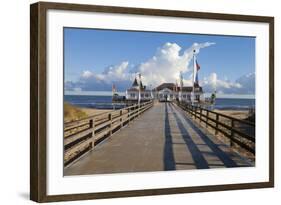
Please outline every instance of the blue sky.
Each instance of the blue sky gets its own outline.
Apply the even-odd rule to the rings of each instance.
[[[201,67],[199,74],[199,83],[207,89],[211,82],[215,77],[217,89],[225,93],[253,94],[255,80],[255,37],[250,37],[186,34],[147,32],[120,31],[87,29],[64,28],[64,45],[65,77],[66,89],[91,90],[107,91],[111,89],[111,84],[120,84],[119,89],[123,91],[134,76],[134,72],[139,71],[143,73],[147,84],[155,85],[166,80],[173,81],[177,77],[170,78],[172,72],[183,71],[186,84],[187,84],[191,74],[191,61],[187,54],[188,50],[195,48],[199,43],[198,50],[197,59]],[[161,75],[167,70],[168,76],[163,75],[159,82],[150,76],[157,75]],[[120,77],[120,69],[127,74]],[[243,83],[249,84],[248,77],[253,82],[249,85],[244,85]],[[209,46],[202,46],[209,42]],[[252,87],[248,90],[245,86]],[[175,66],[179,67],[183,68],[175,68]]]

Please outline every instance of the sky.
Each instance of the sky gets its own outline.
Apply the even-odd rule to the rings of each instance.
[[[193,51],[195,48],[197,60],[200,66],[199,75],[199,83],[203,88],[205,92],[213,92],[215,89],[218,93],[225,94],[255,95],[255,37],[249,37],[230,36],[212,35],[186,34],[132,31],[125,31],[71,28],[64,28],[64,74],[65,90],[78,92],[85,91],[111,91],[113,83],[120,92],[124,91],[131,86],[133,80],[137,72],[141,73],[144,84],[152,88],[164,82],[170,82],[174,83],[179,80],[179,73],[183,72],[184,85],[188,86],[192,85],[192,63]]]

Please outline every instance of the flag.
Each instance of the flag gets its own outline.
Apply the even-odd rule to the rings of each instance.
[[[193,74],[193,82],[194,86],[199,86],[199,84],[198,71],[200,70],[200,66],[196,59],[196,56],[194,56],[194,60],[193,65],[194,65]]]
[[[196,67],[198,72],[200,70],[200,66],[197,61],[196,59]]]

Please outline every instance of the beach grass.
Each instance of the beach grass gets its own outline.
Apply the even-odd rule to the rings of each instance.
[[[77,107],[74,106],[66,102],[64,102],[64,121],[67,122],[78,120],[84,118],[88,116],[86,112],[84,112],[81,108]]]
[[[70,122],[82,119],[84,118],[93,116],[103,114],[107,112],[113,111],[110,109],[103,109],[87,108],[75,106],[70,104],[71,103],[65,102],[64,103],[64,122]]]

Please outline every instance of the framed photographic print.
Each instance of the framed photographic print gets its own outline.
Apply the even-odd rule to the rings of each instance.
[[[39,2],[31,5],[30,33],[31,91],[31,145],[30,190],[31,201],[44,202],[184,193],[274,187],[274,21],[273,17],[132,8]]]

